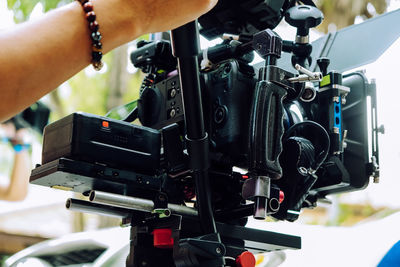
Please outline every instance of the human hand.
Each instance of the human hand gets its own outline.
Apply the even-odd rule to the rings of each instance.
[[[196,19],[213,8],[216,4],[218,0],[157,0],[143,0],[139,1],[130,1],[141,18],[143,25],[142,33],[153,32],[160,32],[177,28],[177,27],[187,23]]]
[[[20,144],[26,144],[30,143],[29,140],[29,130],[25,128],[23,128],[18,130],[17,130],[14,135],[13,138],[12,137],[10,141],[13,145]]]
[[[22,24],[10,31],[0,32],[0,72],[3,103],[0,107],[0,122],[17,114],[87,66],[92,60],[92,56],[90,32],[84,10],[77,0],[69,4],[54,10],[37,20]],[[147,33],[160,32],[173,29],[194,20],[211,9],[216,4],[218,0],[91,0],[102,37],[102,53],[105,54],[115,48],[133,40]]]
[[[147,33],[161,32],[174,29],[196,19],[214,7],[218,0],[125,0],[92,0],[94,4],[96,13],[98,14],[99,22],[102,28],[100,30],[104,36],[103,51],[105,52]]]
[[[6,123],[0,124],[0,132],[1,138],[4,138],[5,140],[9,140],[13,138],[15,136],[16,130],[16,129],[13,123],[8,123],[10,122]]]
[[[7,123],[0,124],[0,132],[1,138],[3,138],[8,141],[14,146],[18,144],[25,144],[29,143],[30,136],[29,135],[29,130],[25,128],[22,128],[17,130],[14,124],[9,122]]]

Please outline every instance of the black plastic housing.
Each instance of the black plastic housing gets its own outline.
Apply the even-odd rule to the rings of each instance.
[[[229,162],[234,161],[238,163],[239,159],[243,159],[243,155],[247,153],[248,145],[248,137],[249,117],[256,80],[253,68],[236,60],[229,60],[219,63],[215,69],[201,74],[200,78],[202,85],[203,108],[205,128],[209,135],[209,139],[211,143],[211,150],[222,153],[229,156]],[[184,114],[180,82],[177,76],[173,76],[156,84],[152,87],[145,90],[142,95],[139,105],[139,118],[142,124],[146,126],[159,129],[167,125],[174,123],[181,123],[184,119]]]
[[[124,169],[129,169],[144,173],[154,173],[159,169],[160,159],[161,135],[159,131],[145,127],[90,114],[82,113],[74,113],[62,119],[47,126],[44,131],[44,135],[42,157],[42,164],[44,164],[63,157],[95,163],[102,163]]]
[[[248,144],[249,115],[256,81],[253,69],[243,69],[238,61],[234,60],[229,60],[219,64],[218,68],[204,74],[203,101],[205,124],[211,143],[211,150],[224,153],[224,155],[229,155],[230,159],[236,161],[243,155],[247,154]]]
[[[123,170],[120,168],[112,168],[102,164],[90,163],[82,161],[65,158],[60,158],[37,167],[31,171],[30,183],[59,189],[68,190],[79,193],[87,194],[92,190],[96,190],[127,195],[131,195],[139,197],[148,197],[160,190],[165,174],[159,175],[150,175],[142,174],[129,170]]]
[[[290,7],[293,2],[286,0],[220,0],[212,10],[199,18],[199,21],[201,26],[200,33],[208,39],[213,39],[225,33],[236,34],[253,34],[261,30],[268,28],[272,29],[276,27],[281,20],[286,10]]]

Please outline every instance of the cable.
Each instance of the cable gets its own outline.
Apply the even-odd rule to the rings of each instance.
[[[320,166],[326,159],[328,155],[330,148],[330,139],[328,134],[326,130],[319,124],[313,121],[303,121],[292,126],[288,129],[284,135],[283,140],[284,143],[286,140],[292,136],[301,136],[306,138],[309,139],[309,137],[305,134],[293,134],[297,131],[298,132],[302,130],[305,132],[304,128],[305,129],[308,127],[314,128],[317,131],[313,131],[314,134],[314,132],[319,134],[322,138],[317,140],[320,141],[322,140],[324,145],[322,148],[321,152],[317,155],[315,163],[314,170],[317,170]],[[314,143],[311,139],[310,142]]]

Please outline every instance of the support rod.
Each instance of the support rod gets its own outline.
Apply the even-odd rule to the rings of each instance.
[[[191,166],[196,185],[196,202],[204,234],[216,233],[216,227],[211,202],[211,192],[209,184],[208,169],[209,165],[208,152],[208,137],[204,127],[201,93],[198,64],[199,44],[199,36],[198,32],[197,21],[193,21],[171,31],[171,37],[173,52],[178,61],[178,68],[183,99],[185,115],[186,132],[187,132],[186,138]]]
[[[134,197],[121,195],[117,194],[98,191],[92,190],[89,196],[89,201],[102,204],[120,208],[124,208],[130,210],[135,210],[139,211],[152,212],[154,209],[154,202],[150,200]],[[185,206],[174,204],[168,204],[168,209],[170,209],[172,213],[189,216],[197,216],[198,212],[193,208]]]
[[[92,203],[87,201],[77,199],[69,198],[66,202],[66,207],[68,210],[86,213],[91,213],[101,215],[122,218],[130,217],[132,210],[121,208],[105,205],[96,203]]]

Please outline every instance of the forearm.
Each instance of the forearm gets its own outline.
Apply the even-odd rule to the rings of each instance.
[[[22,110],[55,88],[81,70],[91,62],[91,47],[90,34],[84,12],[79,3],[77,1],[49,13],[37,21],[21,24],[11,31],[0,33],[0,90],[3,102],[0,106],[0,122]],[[210,9],[216,4],[217,0],[92,0],[102,36],[103,52],[104,53],[145,33],[163,31],[175,28],[196,18]]]
[[[41,19],[32,23],[21,24],[11,31],[0,34],[0,43],[2,48],[0,52],[0,90],[4,101],[0,108],[0,121],[5,119],[22,110],[33,102],[57,87],[63,82],[78,72],[91,62],[91,43],[87,24],[82,8],[77,1],[64,7],[51,12]],[[114,1],[95,1],[95,8],[103,37],[103,50],[106,52],[128,40],[126,32],[118,36],[120,30],[131,31],[132,38],[136,37],[134,29],[129,29],[129,24],[124,24],[122,18],[112,20],[111,15],[107,11],[107,5]]]
[[[22,200],[26,197],[28,190],[30,173],[31,171],[31,163],[29,153],[28,151],[22,151],[22,152],[15,154],[13,169],[11,175],[9,186],[0,188],[0,199],[4,200],[13,201],[18,201]]]

